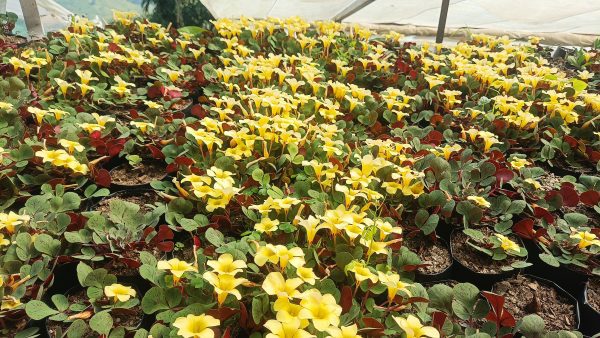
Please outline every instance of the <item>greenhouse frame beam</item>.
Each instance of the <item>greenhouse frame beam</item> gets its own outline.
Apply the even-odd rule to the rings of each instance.
[[[374,2],[376,0],[355,0],[331,18],[332,21],[341,22],[341,21],[357,12]]]
[[[446,24],[446,22],[450,0],[442,0],[442,4],[440,14],[439,20],[436,37],[436,43],[442,43],[443,41]]]
[[[30,39],[34,40],[35,39],[44,38],[44,31],[39,11],[38,5],[36,0],[20,0],[20,4],[23,14],[24,19]]]

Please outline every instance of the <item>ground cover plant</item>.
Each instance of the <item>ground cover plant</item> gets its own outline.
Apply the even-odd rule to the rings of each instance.
[[[114,23],[100,29],[84,18],[74,18],[70,26],[40,42],[2,48],[0,71],[0,262],[2,299],[0,327],[3,336],[16,337],[282,337],[579,337],[599,331],[600,232],[597,227],[600,212],[598,67],[600,55],[596,50],[578,51],[558,68],[547,61],[548,50],[535,38],[522,42],[479,34],[454,46],[403,42],[400,33],[377,33],[358,26],[327,22],[306,22],[299,18],[216,20],[212,29],[164,27],[126,13],[116,13]]]

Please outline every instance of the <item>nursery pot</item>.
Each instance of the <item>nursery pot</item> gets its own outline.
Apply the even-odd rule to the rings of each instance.
[[[148,329],[152,324],[154,320],[153,320],[152,316],[144,314],[142,310],[142,315],[139,321],[136,326],[130,328],[133,330],[136,330],[143,327]],[[137,298],[140,299],[140,310],[141,308],[141,299],[145,292],[141,290],[137,285],[131,284],[127,281],[121,280],[119,279],[117,282],[131,287],[135,289],[136,291]],[[46,318],[44,325],[44,332],[48,338],[55,338],[58,336],[52,335],[50,329],[50,324],[51,322],[49,318]],[[63,294],[67,297],[81,291],[85,291],[85,289],[79,285],[71,288]],[[48,304],[51,304],[50,297],[49,297],[44,301]],[[90,332],[88,331],[86,336],[89,336]],[[63,333],[64,334],[68,328],[68,326]],[[71,325],[69,322],[69,326]]]
[[[145,194],[149,194],[156,195],[158,201],[163,200],[159,194],[155,190],[146,188],[133,188],[130,189],[118,191],[107,196],[92,199],[89,201],[89,205],[87,209],[89,211],[96,211],[102,206],[103,202],[115,198],[122,198],[124,199],[130,197],[137,197],[142,196]],[[160,219],[159,223],[163,221]]]
[[[455,229],[450,236],[450,251],[452,258],[455,262],[452,269],[451,278],[460,282],[468,282],[475,285],[482,290],[489,290],[497,282],[508,278],[520,272],[523,269],[514,269],[506,271],[502,270],[496,273],[488,273],[478,272],[463,264],[460,260],[456,258],[456,251],[452,244],[453,240],[461,230],[459,229]],[[524,244],[520,240],[520,246]],[[528,259],[527,255],[524,260]]]
[[[589,276],[580,271],[571,268],[562,264],[558,267],[554,267],[547,264],[539,259],[539,254],[543,252],[543,251],[537,242],[535,245],[530,245],[531,249],[528,246],[528,250],[534,250],[529,252],[536,252],[531,257],[535,256],[535,260],[533,265],[526,268],[526,272],[530,273],[553,282],[573,295],[579,295],[589,277]]]
[[[577,299],[570,293],[552,281],[535,275],[529,274],[520,275],[534,280],[541,284],[544,284],[556,290],[558,296],[566,299],[569,304],[573,305],[574,318],[575,322],[573,326],[573,330],[577,330],[580,328],[582,321],[580,309]],[[493,293],[498,293],[495,289],[494,291],[495,284],[490,289]],[[545,299],[540,299],[541,302],[548,301]],[[522,335],[518,334],[514,337],[522,337]],[[512,277],[506,278],[511,279]],[[508,310],[510,311],[510,307]]]
[[[435,273],[428,273],[417,270],[415,276],[415,281],[422,283],[433,283],[438,281],[447,280],[451,278],[452,273],[452,269],[455,264],[451,254],[450,247],[448,239],[437,236],[437,243],[441,245],[448,253],[450,260],[450,264],[446,268],[439,272]]]
[[[124,167],[129,167],[128,161],[123,158],[114,158],[107,162],[103,167],[108,170],[111,177],[111,182],[110,189],[113,191],[126,190],[134,188],[141,189],[151,189],[150,181],[157,180],[161,180],[165,179],[169,175],[166,171],[166,163],[162,162],[158,160],[150,159],[146,159],[142,161],[142,165],[146,165],[150,163],[158,163],[163,166],[161,174],[156,176],[157,177],[146,182],[131,183],[123,182],[117,182],[113,179],[117,171]],[[128,177],[139,177],[140,173],[131,168],[126,168],[128,171]]]
[[[591,278],[585,285],[583,289],[579,294],[579,301],[581,316],[581,322],[580,329],[583,334],[586,334],[591,336],[600,333],[600,312],[593,308],[590,304],[588,296],[588,292],[590,284],[593,280]]]

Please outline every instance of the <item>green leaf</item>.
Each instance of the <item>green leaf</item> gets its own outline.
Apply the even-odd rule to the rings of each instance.
[[[26,314],[31,318],[35,320],[39,320],[59,313],[58,311],[51,308],[43,302],[38,300],[30,300],[25,307]]]
[[[64,295],[60,294],[56,294],[51,297],[51,299],[57,310],[63,312],[67,310],[69,306],[69,304],[68,300]]]
[[[85,280],[87,277],[93,270],[91,267],[86,264],[82,262],[79,262],[76,269],[77,271],[77,275],[80,285],[84,285]]]
[[[219,231],[213,228],[208,228],[205,234],[205,236],[208,242],[217,247],[219,247],[225,244],[224,239],[224,235]]]
[[[580,92],[586,89],[588,85],[587,84],[587,83],[581,80],[575,78],[571,80],[573,84],[573,90],[574,88],[576,92]]]
[[[553,256],[549,254],[543,253],[542,252],[539,256],[541,260],[548,264],[549,265],[555,267],[559,267],[560,265],[559,261]]]
[[[522,319],[518,327],[520,332],[526,337],[535,338],[539,337],[541,338],[545,331],[545,324],[543,319],[539,316],[535,314],[531,314],[522,318]]]
[[[169,309],[169,307],[166,302],[165,297],[164,291],[159,287],[152,287],[144,296],[141,303],[142,309],[146,314],[150,314],[156,312],[160,310],[164,310]]]
[[[46,254],[52,257],[57,257],[60,251],[61,243],[59,240],[53,238],[47,234],[41,234],[36,237],[34,244],[35,249],[42,253]]]
[[[96,313],[90,320],[89,323],[91,329],[99,333],[104,335],[108,335],[111,330],[113,326],[113,320],[108,310],[107,310]]]
[[[88,326],[85,321],[81,319],[77,319],[68,328],[66,333],[68,338],[77,338],[84,337],[86,333],[88,330]]]

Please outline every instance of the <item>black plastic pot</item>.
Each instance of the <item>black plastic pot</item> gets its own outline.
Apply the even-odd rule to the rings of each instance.
[[[438,236],[437,238],[439,243],[445,247],[449,254],[451,259],[451,263],[447,268],[440,272],[435,274],[429,274],[421,272],[418,269],[416,272],[415,281],[421,283],[433,283],[444,280],[449,280],[452,275],[452,269],[455,264],[455,260],[453,258],[450,250],[449,239]]]
[[[529,257],[532,257],[532,261],[533,265],[525,269],[526,273],[532,274],[551,281],[567,291],[572,295],[579,295],[584,287],[589,277],[589,276],[579,271],[575,270],[563,265],[556,267],[551,266],[539,259],[539,254],[543,252],[543,251],[537,242],[535,245],[529,245],[528,249],[530,254]]]
[[[579,300],[581,316],[581,322],[580,329],[582,333],[589,335],[594,335],[600,333],[600,312],[595,309],[589,304],[587,294],[588,289],[589,285],[589,280],[585,285],[582,291],[579,295]]]
[[[142,312],[142,317],[138,325],[132,329],[136,330],[140,328],[148,328],[152,325],[153,321],[153,316],[148,315]],[[137,294],[137,298],[141,300],[145,292],[141,290],[138,286],[134,284],[130,284],[128,281],[118,280],[118,283],[124,284],[132,287],[136,290]],[[50,334],[49,329],[49,322],[51,321],[47,318],[44,322],[44,328],[43,333],[49,338],[56,338]],[[77,286],[71,288],[64,293],[65,296],[75,293],[84,289],[78,284]],[[47,304],[51,304],[50,297],[46,301]]]
[[[457,259],[456,259],[452,245],[452,240],[460,229],[455,229],[450,236],[450,252],[454,262],[450,280],[451,279],[461,282],[467,282],[475,285],[482,290],[489,290],[497,282],[509,278],[518,273],[523,269],[514,269],[507,271],[503,271],[494,274],[477,272],[466,266]],[[527,256],[524,260],[528,260]],[[522,241],[520,244],[523,245]]]
[[[578,330],[580,328],[582,321],[580,309],[579,304],[576,298],[570,293],[552,281],[535,275],[529,274],[523,274],[523,276],[533,279],[544,284],[549,285],[556,290],[559,295],[569,300],[570,303],[574,305],[575,313],[575,321],[576,321],[574,330]],[[514,337],[523,337],[519,334]],[[493,286],[489,289],[493,291]]]
[[[160,197],[156,191],[152,189],[146,188],[132,188],[130,189],[118,191],[107,196],[97,198],[89,199],[88,204],[87,211],[93,211],[98,209],[99,203],[105,200],[117,197],[122,197],[122,198],[134,196],[138,196],[145,193],[153,193]]]
[[[150,182],[143,183],[139,184],[131,184],[117,183],[112,181],[111,178],[111,183],[110,187],[111,191],[116,191],[134,189],[151,189]],[[122,166],[127,166],[129,162],[125,159],[120,157],[114,157],[103,165],[104,169],[108,170],[112,179],[113,174],[113,170]],[[154,161],[159,162],[158,160],[150,159],[146,159],[141,162],[144,163],[148,163],[148,161]],[[169,174],[165,172],[159,180],[165,179]],[[132,175],[136,175],[133,172]]]

